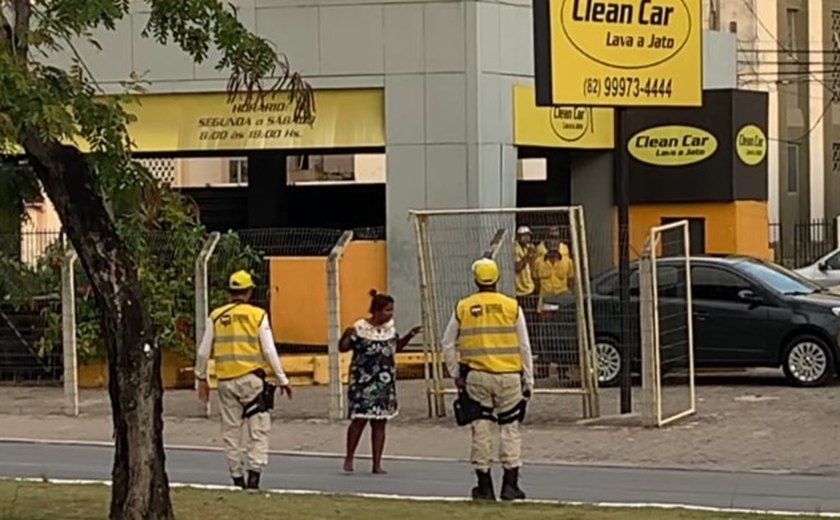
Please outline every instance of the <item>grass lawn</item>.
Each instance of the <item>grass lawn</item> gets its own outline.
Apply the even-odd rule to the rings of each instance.
[[[178,520],[200,520],[246,518],[253,520],[282,518],[315,520],[328,519],[346,519],[363,520],[367,518],[411,520],[443,518],[447,520],[505,519],[516,520],[750,520],[769,519],[782,520],[790,517],[754,515],[739,515],[681,510],[597,508],[520,504],[494,504],[478,505],[470,503],[444,502],[425,502],[356,498],[339,496],[293,495],[184,489],[173,489],[173,500]],[[99,520],[107,518],[109,488],[101,485],[60,485],[0,481],[0,520]]]

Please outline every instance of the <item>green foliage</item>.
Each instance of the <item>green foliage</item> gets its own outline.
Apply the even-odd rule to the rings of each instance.
[[[0,253],[5,253],[14,256],[20,247],[20,234],[21,224],[25,217],[25,203],[32,201],[41,193],[36,179],[31,170],[15,162],[0,162]],[[4,281],[0,278],[0,291]]]
[[[143,91],[143,79],[134,74],[125,80],[120,95],[103,91],[75,47],[80,40],[99,48],[93,32],[114,29],[136,3],[129,0],[32,0],[0,3],[0,127],[0,153],[23,153],[49,164],[49,145],[69,142],[88,152],[86,158],[92,176],[85,180],[106,199],[120,235],[134,259],[161,347],[186,354],[193,354],[194,298],[192,284],[194,260],[207,234],[188,201],[158,185],[132,157],[132,143],[126,129],[134,119],[127,109]],[[151,13],[142,34],[163,44],[175,43],[196,62],[202,62],[212,54],[218,56],[217,69],[230,71],[228,90],[231,102],[237,96],[263,96],[285,89],[295,106],[295,121],[311,123],[314,111],[312,90],[268,41],[251,33],[239,21],[235,7],[219,0],[144,0],[144,9]],[[61,246],[57,245],[36,266],[22,265],[13,249],[0,254],[0,297],[30,303],[59,290]],[[98,356],[104,352],[101,316],[84,272],[76,269],[78,346],[82,359]],[[241,243],[236,235],[224,235],[211,264],[212,306],[224,300],[222,283],[233,268],[253,268],[261,257]],[[13,217],[22,214],[22,203],[37,188],[30,169],[0,169],[0,213],[7,209]],[[42,347],[60,343],[60,310],[53,304],[43,310],[49,333]],[[67,68],[56,67],[47,57],[55,52],[67,52],[75,57]]]
[[[156,229],[147,228],[137,233],[137,227],[124,225],[126,239],[134,248],[134,257],[158,343],[163,350],[177,353],[188,359],[194,359],[197,340],[194,336],[195,324],[195,261],[209,234],[196,219],[184,218],[184,201],[174,193],[166,193],[160,211],[154,214]],[[254,270],[261,260],[261,253],[243,244],[237,234],[229,232],[221,236],[208,268],[210,307],[221,305],[227,299],[226,282],[230,273],[240,269]],[[77,263],[76,274],[76,300],[77,346],[81,361],[104,358],[106,350],[101,329],[102,318],[87,278]],[[43,310],[47,330],[40,344],[42,352],[61,344],[61,323],[60,306],[54,305]],[[53,292],[61,286],[51,269],[47,284],[52,283]],[[46,277],[45,264],[40,264],[33,275]]]

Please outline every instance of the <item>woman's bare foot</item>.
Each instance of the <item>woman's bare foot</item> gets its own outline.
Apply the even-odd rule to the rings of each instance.
[[[373,468],[372,473],[376,475],[386,475],[387,473],[387,471],[386,471],[380,467],[376,468]]]
[[[354,472],[354,464],[352,460],[345,460],[345,461],[343,465],[343,470],[346,472],[350,473]]]

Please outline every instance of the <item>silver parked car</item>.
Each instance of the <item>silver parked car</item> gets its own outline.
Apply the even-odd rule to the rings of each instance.
[[[840,247],[820,258],[813,264],[796,269],[795,272],[808,279],[826,287],[840,289]]]

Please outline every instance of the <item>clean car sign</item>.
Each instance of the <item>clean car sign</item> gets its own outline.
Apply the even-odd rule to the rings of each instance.
[[[737,134],[735,144],[737,154],[740,160],[748,166],[755,166],[759,164],[764,160],[767,150],[767,141],[766,136],[761,128],[753,124],[749,124],[742,127]]]
[[[535,0],[535,54],[537,62],[537,100],[539,105],[642,106],[700,106],[702,101],[702,16],[701,0]]]
[[[677,125],[669,125],[650,128],[638,132],[629,139],[627,146],[629,154],[637,160],[651,165],[671,167],[687,165],[700,162],[712,156],[718,148],[718,142],[715,136],[701,128]]]

